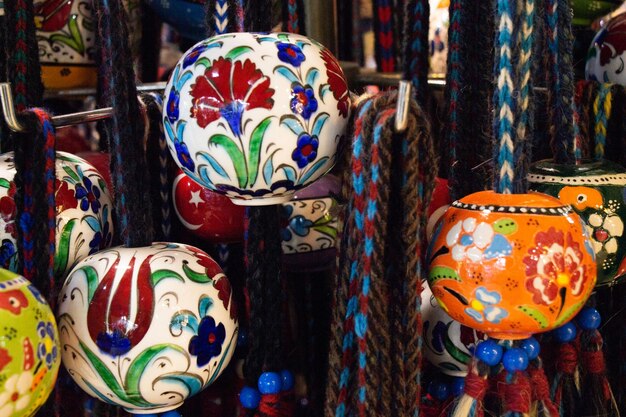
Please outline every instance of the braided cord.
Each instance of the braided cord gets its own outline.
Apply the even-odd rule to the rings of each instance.
[[[391,72],[395,71],[395,55],[393,29],[393,17],[391,0],[374,0],[375,14],[375,40],[376,44],[375,53],[378,70],[382,72]]]
[[[295,33],[300,33],[299,22],[298,7],[297,0],[283,0],[283,7],[286,13],[286,18],[283,27],[286,32]]]
[[[211,0],[206,3],[205,9],[206,29],[207,27],[208,36],[213,36],[236,31],[238,6],[234,0]]]
[[[460,95],[461,81],[460,77],[462,62],[460,54],[461,26],[461,17],[464,9],[463,0],[450,0],[449,9],[449,15],[450,23],[448,31],[448,48],[446,83],[446,92],[448,107],[447,135],[450,151],[450,159],[453,163],[451,165],[449,176],[453,186],[456,180],[455,169],[457,158],[457,146],[459,143],[459,111],[458,111]]]
[[[603,84],[599,84],[598,93],[593,106],[595,121],[595,137],[594,158],[597,160],[604,159],[607,134],[607,129],[608,121],[611,117],[612,105],[612,99],[611,84],[601,83]]]
[[[423,106],[427,103],[429,59],[428,44],[428,40],[430,9],[429,1],[425,0],[408,0],[405,5],[404,39],[403,78],[407,80],[411,80],[419,103]]]
[[[514,35],[513,19],[515,8],[515,0],[497,0],[497,18],[498,30],[496,34],[495,46],[497,58],[495,68],[497,77],[496,90],[494,95],[495,119],[494,128],[497,145],[495,149],[496,171],[494,178],[494,189],[499,193],[512,193],[514,176],[514,116],[515,104],[513,98],[514,85],[513,80],[512,51]]]

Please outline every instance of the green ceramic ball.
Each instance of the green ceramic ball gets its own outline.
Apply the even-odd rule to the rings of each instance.
[[[528,177],[530,189],[557,197],[563,202],[571,205],[576,212],[584,219],[593,249],[596,254],[597,270],[597,286],[615,284],[626,274],[626,233],[624,233],[624,220],[626,220],[626,203],[625,198],[626,170],[618,164],[606,160],[601,161],[585,162],[578,165],[563,165],[548,161],[540,161],[532,166]]]
[[[607,15],[621,5],[622,0],[572,0],[571,4],[574,14],[572,22],[574,25],[583,26],[589,26],[597,18]]]
[[[47,302],[35,287],[26,278],[0,268],[0,417],[32,417],[45,402],[54,387],[61,360],[59,340],[55,318]]]

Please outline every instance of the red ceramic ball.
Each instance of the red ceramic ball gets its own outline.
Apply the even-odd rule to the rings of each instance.
[[[213,243],[229,243],[243,241],[245,208],[232,203],[229,198],[209,190],[199,185],[180,170],[173,183],[173,198],[176,214],[185,228],[197,236]]]

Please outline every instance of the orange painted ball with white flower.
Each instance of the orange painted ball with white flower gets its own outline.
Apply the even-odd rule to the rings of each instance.
[[[535,333],[549,331],[569,321],[583,306],[593,289],[596,281],[595,254],[584,223],[571,207],[550,196],[540,193],[518,194],[497,194],[491,191],[475,193],[453,203],[436,226],[428,252],[430,265],[428,280],[433,293],[444,310],[454,319],[491,337],[503,339],[524,339]]]

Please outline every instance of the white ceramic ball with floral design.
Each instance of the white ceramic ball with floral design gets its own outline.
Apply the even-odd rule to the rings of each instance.
[[[587,55],[586,68],[586,78],[590,80],[594,80],[605,83],[615,83],[626,87],[626,72],[624,72],[624,65],[626,58],[626,12],[614,17],[603,27],[598,32],[593,40]]]
[[[70,273],[59,295],[58,319],[63,363],[77,384],[90,395],[101,400],[124,407],[127,411],[138,414],[164,412],[179,407],[185,399],[199,392],[211,384],[227,366],[236,346],[238,326],[236,311],[229,281],[215,261],[202,251],[190,246],[172,243],[155,243],[150,246],[137,248],[116,247],[99,252],[84,259]]]
[[[97,170],[83,159],[64,152],[56,152],[56,192],[55,196],[57,221],[56,232],[55,274],[62,277],[76,262],[92,253],[111,245],[113,229],[112,218],[112,200],[107,186],[103,178]],[[16,272],[18,267],[16,207],[14,202],[15,188],[14,177],[16,172],[13,152],[0,155],[0,267]]]
[[[166,88],[163,121],[170,150],[176,161],[186,174],[203,186],[231,197],[235,203],[247,205],[277,204],[289,200],[294,193],[330,170],[335,162],[337,147],[347,126],[350,104],[347,83],[338,62],[327,49],[311,39],[298,35],[282,33],[274,34],[233,33],[218,36],[202,41],[186,52],[176,66]]]

